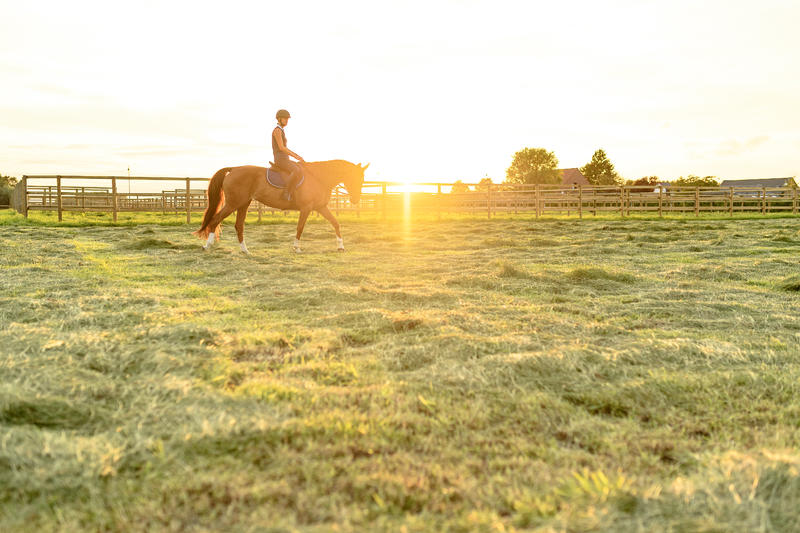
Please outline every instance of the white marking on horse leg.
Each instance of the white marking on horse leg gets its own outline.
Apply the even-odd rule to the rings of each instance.
[[[343,238],[337,236],[336,241],[337,239],[337,249],[340,251],[344,251],[345,248],[344,247]]]
[[[296,238],[294,240],[293,246],[293,250],[298,253],[299,253],[302,251],[300,245],[300,240]]]
[[[214,232],[210,232],[206,243],[203,247],[204,250],[210,250],[214,243],[216,235]]]
[[[245,254],[249,255],[249,251],[243,239],[240,243],[241,251]]]

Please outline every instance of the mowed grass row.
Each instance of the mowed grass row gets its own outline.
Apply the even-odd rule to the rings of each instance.
[[[313,219],[306,230],[303,255],[290,253],[293,223],[247,224],[248,257],[240,254],[230,224],[218,249],[204,254],[188,226],[81,227],[27,226],[6,213],[0,247],[0,530],[398,531],[795,531],[800,529],[800,402],[800,276],[800,225],[798,219],[724,220],[544,220],[345,221],[346,254],[336,254],[332,232],[326,222]]]

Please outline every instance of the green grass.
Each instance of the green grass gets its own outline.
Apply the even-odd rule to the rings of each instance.
[[[273,216],[245,228],[251,256],[240,255],[230,223],[218,248],[204,254],[179,215],[131,217],[110,228],[108,217],[55,223],[48,213],[23,217],[0,211],[0,531],[12,531],[606,531],[797,531],[800,527],[800,327],[797,265],[800,258],[800,225],[796,218],[730,219],[485,219],[466,217],[403,221],[344,217],[345,254],[336,253],[331,228],[319,218],[308,222],[302,255],[290,253],[295,217]]]

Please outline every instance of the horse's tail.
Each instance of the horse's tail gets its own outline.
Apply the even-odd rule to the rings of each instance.
[[[203,221],[201,228],[192,233],[202,239],[207,239],[210,232],[209,226],[211,221],[224,204],[224,193],[222,189],[224,179],[232,167],[226,167],[217,171],[211,179],[208,187],[207,194],[208,205],[205,211]],[[221,224],[219,224],[215,231],[218,238],[220,235]]]

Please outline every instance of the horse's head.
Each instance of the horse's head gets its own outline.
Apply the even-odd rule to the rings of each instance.
[[[358,204],[360,200],[362,186],[364,179],[364,174],[369,165],[369,164],[362,166],[361,164],[353,165],[351,171],[344,177],[343,182],[350,198],[350,203],[354,204]]]

